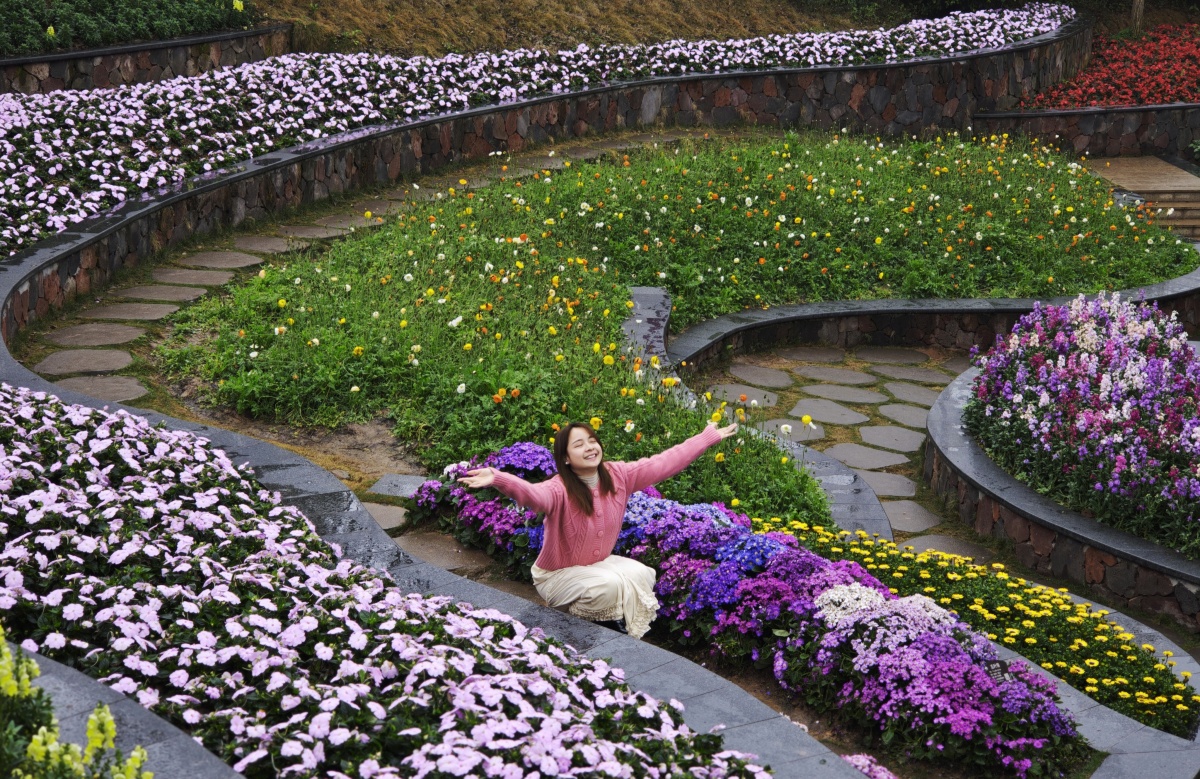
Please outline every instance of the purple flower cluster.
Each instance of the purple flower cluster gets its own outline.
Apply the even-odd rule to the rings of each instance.
[[[257,485],[222,452],[192,433],[157,429],[142,417],[63,405],[51,395],[0,385],[0,612],[12,638],[27,648],[75,666],[183,727],[251,779],[282,776],[354,779],[480,775],[493,777],[734,776],[767,779],[764,771],[683,725],[678,705],[665,705],[629,689],[620,670],[587,658],[498,612],[406,593],[387,574],[338,559],[303,516]],[[474,522],[497,537],[513,527],[496,513],[478,508]]]
[[[779,682],[822,709],[839,709],[842,714],[882,733],[885,741],[898,739],[912,755],[962,760],[1006,768],[1023,777],[1034,763],[1060,761],[1078,740],[1071,720],[1056,704],[1055,685],[1018,662],[1009,666],[1009,679],[996,682],[987,670],[997,655],[985,637],[924,596],[898,597],[856,561],[833,562],[799,546],[793,536],[753,533],[748,518],[722,505],[685,505],[643,492],[630,496],[616,551],[657,568],[656,593],[661,603],[660,617],[680,644],[712,646],[714,652],[735,663],[745,659],[771,665]],[[458,511],[463,501],[448,492],[443,516],[469,529],[477,520]],[[517,527],[517,509],[508,501],[513,519],[496,523],[496,527]]]
[[[873,757],[867,754],[856,754],[852,755],[843,755],[843,759],[866,776],[869,779],[899,779],[892,772],[882,765]]]
[[[645,46],[585,46],[558,52],[524,50],[411,59],[365,54],[296,54],[165,82],[90,91],[65,91],[42,95],[0,94],[0,256],[9,255],[44,236],[58,232],[141,193],[179,186],[187,175],[212,172],[277,149],[363,127],[459,112],[476,105],[509,103],[542,94],[559,94],[621,81],[681,74],[892,61],[994,48],[1054,30],[1075,16],[1069,6],[1033,2],[1020,9],[958,13],[936,20],[918,20],[890,29],[784,35],[732,41],[673,41]]]
[[[1181,324],[1149,305],[1130,303],[1102,295],[1092,301],[1082,297],[1065,306],[1036,306],[1033,312],[1021,318],[1009,336],[999,336],[992,349],[976,361],[982,370],[964,415],[968,426],[994,458],[1012,473],[1077,510],[1088,511],[1100,520],[1167,545],[1195,558],[1200,551],[1200,363]]]

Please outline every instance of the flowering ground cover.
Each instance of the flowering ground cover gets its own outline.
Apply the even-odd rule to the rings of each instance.
[[[828,559],[856,561],[900,595],[925,594],[994,641],[1001,642],[1106,706],[1166,732],[1190,739],[1200,720],[1200,697],[1192,686],[1189,671],[1175,676],[1170,651],[1157,654],[1153,646],[1134,644],[1134,637],[1108,618],[1108,611],[1072,601],[1065,593],[1009,574],[1002,565],[980,566],[958,556],[933,551],[917,553],[888,541],[838,532],[792,520],[774,517],[752,520],[758,533],[787,533]]]
[[[257,20],[256,10],[241,0],[72,0],[0,0],[0,59],[75,48],[89,48],[150,40],[161,40],[243,27]]]
[[[62,404],[53,396],[4,386],[0,388],[0,535],[0,609],[13,641],[80,669],[183,727],[248,777],[445,777],[466,775],[519,778],[541,775],[592,777],[766,777],[738,754],[722,750],[720,736],[694,733],[684,726],[677,705],[665,705],[627,688],[622,672],[546,638],[494,610],[468,610],[442,598],[426,598],[399,590],[387,574],[340,559],[300,514],[254,483],[221,452],[191,433],[154,428],[143,418]]]
[[[1106,523],[1165,545],[1195,559],[1200,555],[1200,360],[1188,343],[1188,334],[1174,316],[1167,317],[1154,306],[1126,302],[1116,295],[1089,300],[1080,298],[1065,306],[1038,306],[976,361],[982,371],[974,385],[974,395],[963,412],[968,428],[995,461],[1019,479],[1064,504]]]
[[[1068,6],[1031,3],[1020,9],[954,14],[935,20],[918,20],[887,30],[811,33],[727,41],[678,41],[642,46],[608,46],[553,52],[524,50],[410,59],[364,54],[312,54],[292,55],[163,83],[48,95],[0,95],[0,255],[6,255],[145,192],[180,184],[187,175],[215,170],[279,148],[364,126],[450,113],[478,105],[511,102],[541,94],[566,92],[616,82],[675,74],[890,61],[998,47],[1056,29],[1075,15]]]
[[[1200,24],[1182,24],[1178,25],[1161,25],[1148,30],[1139,38],[1113,38],[1097,35],[1094,40],[1091,60],[1088,66],[1072,80],[1055,85],[1025,101],[1022,107],[1038,109],[1072,108],[1091,106],[1121,106],[1178,103],[1200,103]]]
[[[942,760],[1025,775],[1056,775],[1082,753],[1070,716],[1057,708],[1054,685],[1019,662],[1009,666],[1010,679],[996,682],[985,666],[997,656],[987,639],[922,593],[899,597],[858,562],[828,560],[800,546],[796,538],[782,532],[755,533],[750,518],[720,504],[681,505],[651,489],[631,496],[615,551],[656,568],[660,615],[675,644],[707,648],[734,665],[755,662],[770,667],[779,683],[821,711],[836,710],[843,720],[855,723],[912,759]],[[443,527],[468,542],[489,546],[525,578],[543,542],[542,529],[531,512],[521,511],[492,490],[470,493],[455,484],[454,477],[474,462],[447,467],[445,481],[429,480],[415,493],[414,521],[436,517]],[[479,460],[538,482],[554,473],[549,451],[531,444],[518,444]]]
[[[71,776],[80,779],[152,779],[152,773],[138,770],[146,764],[147,752],[137,746],[128,758],[115,748],[116,725],[108,706],[98,704],[88,719],[87,728],[88,739],[85,746],[59,742],[59,729],[53,713],[53,701],[45,689],[32,685],[40,673],[37,663],[19,650],[14,653],[7,644],[5,631],[0,627],[0,775],[17,779],[64,779]]]
[[[662,448],[695,415],[674,411],[676,391],[625,349],[619,327],[629,304],[627,284],[662,285],[672,293],[674,327],[722,313],[785,302],[899,295],[1043,294],[1139,284],[1180,274],[1197,263],[1197,255],[1139,212],[1112,205],[1105,188],[1078,166],[1038,147],[1004,138],[897,143],[795,137],[633,156],[613,164],[575,164],[556,174],[508,182],[411,206],[377,230],[338,242],[321,255],[279,262],[226,297],[199,302],[177,316],[180,340],[161,353],[165,368],[209,380],[213,399],[248,415],[327,425],[390,410],[403,437],[429,444],[419,454],[430,468],[495,450],[516,440],[544,440],[564,418],[599,419],[614,457],[635,457]],[[769,444],[748,440],[727,447],[725,464],[708,463],[687,479],[700,491],[675,493],[689,501],[763,500],[757,485],[766,477],[787,491],[778,505],[812,503]],[[778,509],[764,503],[746,510],[771,516]],[[181,340],[199,332],[208,337],[201,346]],[[755,466],[744,470],[736,463],[752,452]]]

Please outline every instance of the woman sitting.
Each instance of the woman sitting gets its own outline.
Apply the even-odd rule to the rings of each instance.
[[[532,569],[533,586],[552,608],[567,607],[571,614],[624,631],[636,639],[645,634],[660,607],[654,594],[655,570],[639,562],[612,554],[622,525],[629,495],[680,473],[712,445],[736,433],[737,423],[722,428],[710,423],[704,431],[656,455],[633,462],[603,462],[603,448],[590,424],[572,422],[557,433],[553,446],[558,475],[537,485],[491,467],[474,469],[459,477],[459,482],[470,488],[493,487],[523,506],[544,514],[544,545]]]

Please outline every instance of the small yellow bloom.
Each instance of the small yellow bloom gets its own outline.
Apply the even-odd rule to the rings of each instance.
[[[602,424],[602,419],[599,417],[592,417],[589,422],[593,429],[598,431]]]
[[[281,309],[286,308],[288,304],[286,299],[280,298],[277,305]]]
[[[465,351],[469,351],[473,348],[471,343],[468,342],[463,345],[463,350]]]
[[[725,461],[725,457],[724,453],[718,452],[714,458],[716,462],[720,463]]]
[[[611,355],[605,355],[603,359],[604,365],[609,366],[614,365],[615,361],[614,357]]]

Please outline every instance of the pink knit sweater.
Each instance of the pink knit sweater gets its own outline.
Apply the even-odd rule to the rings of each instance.
[[[571,502],[559,475],[538,484],[531,484],[516,476],[500,471],[492,485],[524,507],[544,513],[545,541],[535,565],[548,571],[579,565],[589,565],[607,558],[614,548],[622,523],[628,495],[680,473],[709,447],[722,439],[714,427],[656,455],[633,462],[605,462],[614,484],[614,493],[602,495],[598,484],[592,491],[594,513],[589,516]]]

